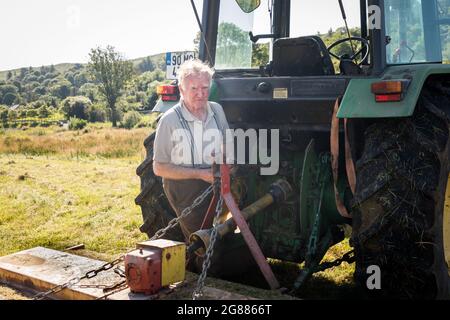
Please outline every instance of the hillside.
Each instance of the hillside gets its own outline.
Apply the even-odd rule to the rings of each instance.
[[[146,59],[150,59],[155,63],[159,62],[160,61],[165,58],[165,53],[161,53],[161,54],[152,55],[144,57],[142,57],[130,60],[133,64],[136,67]],[[63,74],[69,70],[77,65],[81,65],[83,66],[86,64],[68,63],[60,63],[62,64],[58,64],[54,65],[55,70],[59,73]],[[18,74],[22,68],[18,68],[16,69],[6,70],[0,71],[0,80],[2,80],[6,81],[8,72],[10,72]],[[42,67],[32,67],[32,70],[40,70]],[[52,66],[44,66],[44,67],[49,68]],[[25,68],[29,69],[29,67]]]
[[[47,118],[53,118],[59,113],[58,120],[63,116],[68,119],[74,117],[92,122],[102,122],[112,119],[105,98],[101,93],[101,86],[92,76],[88,69],[88,64],[70,63],[56,65],[22,68],[0,72],[0,119],[2,127],[16,126],[22,124],[22,119]],[[127,112],[138,111],[148,111],[153,109],[158,97],[156,90],[157,85],[165,80],[165,71],[166,67],[165,54],[158,54],[150,56],[129,60],[132,64],[134,71],[131,78],[123,89],[117,103],[118,113],[117,118],[120,122]]]

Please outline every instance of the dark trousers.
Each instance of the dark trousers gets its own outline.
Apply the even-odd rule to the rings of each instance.
[[[217,277],[224,277],[237,275],[246,272],[250,269],[255,267],[256,263],[253,258],[245,242],[240,234],[230,233],[220,240],[216,241],[210,267],[207,273]],[[208,188],[209,184],[201,180],[194,179],[186,180],[177,180],[163,179],[163,187],[170,204],[179,217],[183,210],[192,205],[193,201],[199,196]],[[207,198],[186,217],[180,220],[181,229],[187,242],[191,233],[199,230],[212,198],[212,193]],[[203,258],[195,257],[193,271],[198,272],[202,271]]]

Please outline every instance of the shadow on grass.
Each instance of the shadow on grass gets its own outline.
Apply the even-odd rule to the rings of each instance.
[[[365,300],[369,299],[365,290],[358,285],[353,279],[352,275],[350,275],[340,282],[332,280],[318,272],[309,278],[294,296],[299,299],[312,300]],[[280,262],[270,264],[273,271],[282,288],[286,288],[288,293],[292,289],[300,271],[299,265],[294,263]],[[268,290],[269,288],[260,270],[256,266],[255,268],[239,276],[229,277],[224,280],[240,283],[246,285]]]

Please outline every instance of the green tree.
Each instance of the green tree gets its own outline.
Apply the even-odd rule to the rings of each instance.
[[[72,84],[68,81],[64,79],[64,80],[59,81],[49,89],[52,95],[61,99],[64,99],[70,95]]]
[[[19,78],[22,79],[24,78],[27,73],[27,69],[26,68],[22,68],[21,67],[20,72]]]
[[[32,118],[33,118],[37,116],[37,111],[33,109],[29,109],[28,111],[27,109],[26,116]]]
[[[92,104],[92,105],[89,109],[88,107],[89,122],[104,122],[107,120],[107,116],[106,109],[103,105],[99,104]]]
[[[18,117],[21,118],[25,118],[27,115],[27,110],[25,109],[21,109],[18,114]]]
[[[2,123],[3,127],[7,127],[8,125],[8,109],[5,109],[0,106],[0,119]]]
[[[78,72],[74,74],[74,85],[78,88],[82,86],[83,85],[88,82],[86,75],[88,75],[84,72]]]
[[[265,66],[269,61],[269,43],[260,43],[262,44],[255,43],[254,45],[253,43],[252,62],[252,67],[254,67]]]
[[[50,101],[50,105],[54,108],[58,107],[57,106],[57,102],[55,98],[53,97],[51,97]]]
[[[123,56],[119,53],[111,46],[107,46],[106,50],[101,48],[92,49],[89,54],[90,60],[88,66],[89,71],[94,78],[99,84],[99,91],[104,97],[111,112],[111,119],[113,127],[117,127],[117,117],[116,102],[121,95],[126,83],[130,80],[133,74],[133,66],[131,62],[124,60]]]
[[[16,101],[17,97],[17,95],[15,93],[9,92],[3,96],[2,103],[6,105],[10,106]]]
[[[151,57],[146,57],[148,58],[144,58],[142,62],[138,64],[138,70],[142,73],[149,71],[151,72],[155,70],[155,65],[151,59],[149,58]]]
[[[46,90],[45,87],[41,86],[34,88],[32,92],[37,96],[41,96],[46,94]]]
[[[221,22],[218,28],[216,59],[216,67],[221,68],[228,68],[251,67],[252,55],[252,45],[247,32],[241,29],[235,24],[227,22]]]
[[[64,76],[71,84],[74,84],[74,73],[71,71],[67,71]]]
[[[9,121],[13,121],[17,120],[18,116],[18,115],[17,111],[13,110],[9,110],[8,113],[8,117]]]
[[[98,94],[99,94],[97,85],[96,85],[92,83],[85,83],[80,87],[79,92],[80,95],[87,97],[93,102],[97,101]]]
[[[13,85],[17,88],[18,92],[22,92],[22,86],[20,81],[16,80],[14,80],[13,83]]]
[[[16,86],[9,84],[3,84],[5,85],[0,85],[0,96],[3,95],[5,95],[7,93],[14,93],[14,94],[18,92],[18,90]]]
[[[139,112],[135,111],[130,111],[126,113],[125,113],[123,121],[123,127],[127,129],[131,129],[135,127],[139,122],[142,118],[142,117]]]
[[[46,105],[44,105],[38,109],[38,114],[39,118],[46,118],[50,115],[50,111],[48,109]]]
[[[165,55],[161,54],[156,60],[156,65],[158,70],[159,69],[164,72],[166,72],[167,65],[166,64],[166,59]]]
[[[63,100],[61,104],[61,110],[64,114],[67,119],[74,117],[81,119],[88,120],[89,116],[89,109],[92,103],[88,98],[81,96],[76,96],[74,97],[69,97]]]

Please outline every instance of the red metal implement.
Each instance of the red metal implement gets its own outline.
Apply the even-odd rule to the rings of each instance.
[[[264,277],[272,290],[280,287],[280,286],[268,263],[250,229],[233,198],[230,189],[230,171],[229,166],[224,164],[220,166],[221,174],[221,193],[224,200],[242,234],[245,241],[248,246]]]

